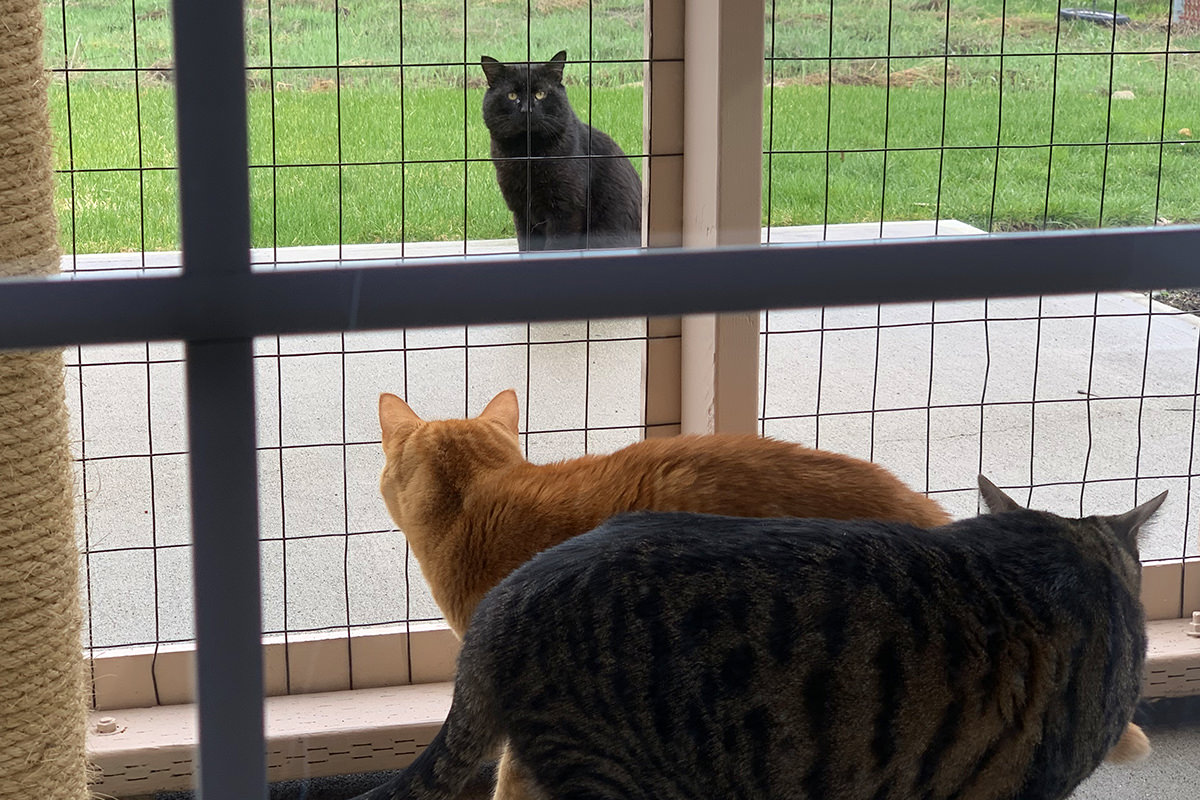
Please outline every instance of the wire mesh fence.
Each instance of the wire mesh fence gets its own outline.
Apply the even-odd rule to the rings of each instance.
[[[565,79],[577,114],[620,137],[640,170],[641,106],[635,84],[642,71],[641,3],[616,4],[578,24],[577,14],[548,29],[533,25],[533,5],[431,1],[420,3],[249,2],[246,17],[254,260],[259,266],[514,251],[512,223],[497,189],[479,109],[484,85],[477,49],[511,61],[570,50]],[[399,392],[428,418],[475,414],[492,394],[511,385],[523,401],[522,444],[534,462],[612,449],[643,437],[647,321],[628,320],[263,339],[256,344],[265,634],[290,634],[437,619],[441,616],[378,498],[377,479],[382,460],[374,404],[379,391]],[[182,346],[144,345],[75,348],[68,364],[82,506],[80,529],[91,649],[186,642],[192,637]],[[75,3],[47,0],[47,62],[50,67],[64,269],[73,272],[157,271],[180,267],[169,2]],[[381,570],[404,581],[377,580]]]
[[[955,517],[973,515],[978,507],[972,477],[981,471],[1005,485],[1026,490],[1030,506],[1078,514],[1106,513],[1169,488],[1172,502],[1140,545],[1143,560],[1177,559],[1198,554],[1194,497],[1199,331],[1194,316],[1134,294],[1100,294],[1005,300],[947,302],[766,312],[763,316],[761,425],[763,433],[884,462],[908,483],[941,501]]]
[[[383,463],[375,405],[380,391],[400,393],[426,418],[472,416],[502,388],[516,387],[522,404],[522,445],[531,461],[544,462],[591,452],[607,452],[644,437],[644,374],[648,336],[645,319],[500,326],[260,339],[256,346],[261,541],[265,634],[300,633],[439,619],[441,615],[378,497],[378,475]],[[80,532],[89,615],[89,645],[98,648],[188,641],[193,637],[182,351],[174,344],[75,348],[67,363],[81,505]]]
[[[1162,224],[1197,219],[1196,198],[1186,188],[1197,177],[1196,119],[1200,30],[1177,15],[1170,1],[1101,3],[1100,12],[1122,13],[1128,24],[1099,24],[1072,18],[1068,6],[1018,0],[959,4],[774,0],[768,10],[764,209],[769,226],[916,219],[958,219],[988,231]]]
[[[818,238],[843,238],[848,222],[881,236],[954,234],[960,220],[985,231],[1166,224],[1197,219],[1196,197],[1185,188],[1200,175],[1195,135],[1200,33],[1172,2],[1105,2],[1091,19],[1066,7],[1027,2],[898,4],[777,1],[768,3],[763,204],[766,242],[791,238],[780,226],[801,222],[822,226]],[[762,321],[760,423],[762,432],[883,461],[961,516],[977,509],[970,478],[981,469],[1012,486],[1032,487],[1032,504],[1091,514],[1117,507],[1156,488],[1170,488],[1174,501],[1142,556],[1149,561],[1197,553],[1192,504],[1196,394],[1196,335],[1187,292],[1166,294],[1179,308],[1119,295],[767,312]],[[929,220],[919,230],[897,230],[903,220]]]
[[[425,242],[457,243],[432,253],[512,250],[513,243],[479,243],[512,237],[511,221],[497,188],[480,108],[486,83],[479,59],[487,54],[505,61],[544,61],[561,49],[569,54],[563,78],[576,114],[618,140],[641,170],[643,19],[641,0],[606,0],[600,3],[455,0],[372,0],[350,3],[302,0],[254,0],[246,4],[246,44],[253,235],[259,262],[311,261],[315,252],[279,250],[304,245],[334,245],[323,257],[352,258],[431,254]],[[129,4],[47,2],[46,63],[52,67],[51,93],[61,194],[60,220],[65,253],[178,250],[177,184],[173,110],[174,95],[168,0],[130,0]],[[344,251],[342,245],[396,244],[392,247]]]
[[[1200,221],[1194,186],[1200,178],[1200,32],[1163,0],[1114,4],[1132,22],[1108,27],[1066,18],[1045,4],[983,0],[973,5],[780,1],[767,3],[762,172],[764,239],[835,238],[841,224],[869,224],[859,235],[880,236],[895,222],[928,223],[925,233],[953,233],[961,222],[989,231]],[[1105,294],[1080,298],[765,312],[761,344],[761,432],[878,460],[961,515],[975,512],[972,478],[981,467],[1005,486],[1032,486],[1035,506],[1105,510],[1166,486],[1173,494],[1147,559],[1196,554],[1192,491],[1198,349],[1190,314]],[[642,176],[651,158],[643,144],[647,5],[639,0],[363,0],[253,0],[246,7],[253,259],[259,268],[516,251],[512,217],[498,188],[480,108],[486,84],[479,57],[538,62],[566,49],[565,84],[576,113],[617,140]],[[646,435],[646,352],[659,337],[645,319],[263,338],[256,344],[264,625],[272,635],[364,628],[440,617],[376,493],[380,454],[374,404],[379,391],[396,392],[429,418],[473,415],[501,388],[519,389],[525,450],[535,462],[615,449]],[[130,4],[46,0],[64,270],[156,272],[180,267],[170,25],[167,0],[130,0]],[[81,532],[92,649],[189,641],[192,636],[182,345],[74,347],[69,369],[83,510]]]

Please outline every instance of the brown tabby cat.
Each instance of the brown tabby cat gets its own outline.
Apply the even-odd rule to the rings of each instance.
[[[1139,694],[1146,644],[1136,533],[1164,500],[1165,493],[1120,516],[1071,519],[1022,508],[980,475],[980,489],[993,512],[928,531],[899,522],[744,518],[674,512],[625,514],[539,554],[503,580],[480,604],[460,654],[451,710],[439,734],[408,769],[361,800],[452,800],[503,741],[524,767],[535,796],[576,800],[695,800],[699,798],[757,798],[761,800],[1063,800],[1095,769],[1126,728]]]
[[[506,576],[541,551],[591,529],[618,512],[643,510],[684,511],[750,517],[811,517],[891,520],[929,528],[951,521],[939,504],[913,491],[884,468],[866,461],[753,435],[685,436],[645,440],[608,455],[589,455],[559,463],[535,465],[523,458],[518,439],[519,408],[515,392],[507,389],[494,397],[476,419],[424,421],[399,397],[384,392],[378,402],[385,462],[380,491],[394,521],[405,534],[435,599],[454,631],[462,637],[481,598]],[[517,766],[502,756],[496,793],[499,800],[530,796],[518,788]],[[1131,760],[1148,751],[1142,731],[1131,725],[1129,742],[1124,738],[1109,760]]]

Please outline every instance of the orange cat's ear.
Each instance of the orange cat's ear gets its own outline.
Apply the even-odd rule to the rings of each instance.
[[[405,401],[393,394],[387,393],[381,393],[379,400],[379,420],[384,448],[400,428],[416,424],[422,421],[408,405]]]
[[[515,435],[518,433],[519,409],[517,396],[514,390],[508,389],[501,392],[493,398],[479,415],[479,419],[493,419],[500,422]]]

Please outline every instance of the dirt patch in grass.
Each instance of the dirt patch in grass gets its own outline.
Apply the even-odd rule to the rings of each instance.
[[[781,26],[806,22],[817,22],[827,26],[829,18],[828,13],[820,12],[796,12],[788,10],[777,9],[775,13],[774,22],[776,26]],[[767,20],[768,24],[772,22],[771,14],[771,10],[768,6],[767,13]]]
[[[533,7],[538,13],[549,13],[566,10],[573,10],[587,7],[591,0],[534,0]]]
[[[1161,290],[1149,293],[1153,299],[1180,310],[1190,312],[1200,311],[1200,289],[1175,289],[1171,290]]]
[[[947,65],[937,61],[888,73],[886,60],[867,61],[835,62],[831,71],[817,71],[804,76],[777,79],[773,85],[779,87],[793,85],[824,86],[831,82],[835,85],[910,88],[917,86],[930,86],[955,85],[961,73],[960,68],[952,62]]]
[[[623,8],[616,8],[605,10],[603,13],[610,19],[618,20],[632,28],[640,28],[645,18],[644,14],[644,10],[640,5]]]
[[[1004,30],[1006,36],[1031,36],[1036,34],[1053,33],[1058,26],[1057,20],[1053,18],[1037,17],[1031,17],[1020,15],[1008,15],[1000,17],[983,18],[977,22],[980,26],[997,30]]]
[[[1043,223],[1040,218],[1036,220],[1029,220],[997,217],[992,220],[991,227],[991,233],[1011,233],[1075,230],[1082,228],[1084,224],[1075,224],[1071,222],[1050,218]],[[987,223],[986,219],[979,223],[980,227],[986,227]]]
[[[955,63],[945,64],[935,64],[913,67],[890,73],[890,83],[891,87],[908,88],[920,85],[940,86],[946,84],[954,84],[957,80],[960,73],[959,67]]]
[[[173,74],[174,68],[172,59],[158,59],[149,65],[148,71],[143,74],[143,80],[150,83],[170,84],[173,80]]]
[[[1057,25],[1055,18],[1010,15],[1006,17],[992,17],[962,20],[956,23],[951,32],[948,48],[954,55],[994,54],[998,52],[1002,32],[1009,49],[1022,40],[1041,40],[1052,41]]]
[[[334,10],[335,6],[335,0],[290,0],[290,4],[294,6],[309,7],[317,10],[330,12]],[[344,9],[342,13],[346,13]]]

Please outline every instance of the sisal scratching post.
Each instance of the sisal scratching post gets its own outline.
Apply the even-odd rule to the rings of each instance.
[[[75,540],[72,501],[73,495],[61,352],[0,351],[0,800],[80,800],[87,797],[84,684],[80,640],[81,617],[78,588],[78,553]],[[0,277],[55,273],[59,268],[54,214],[46,85],[42,59],[43,25],[41,0],[0,0]]]

